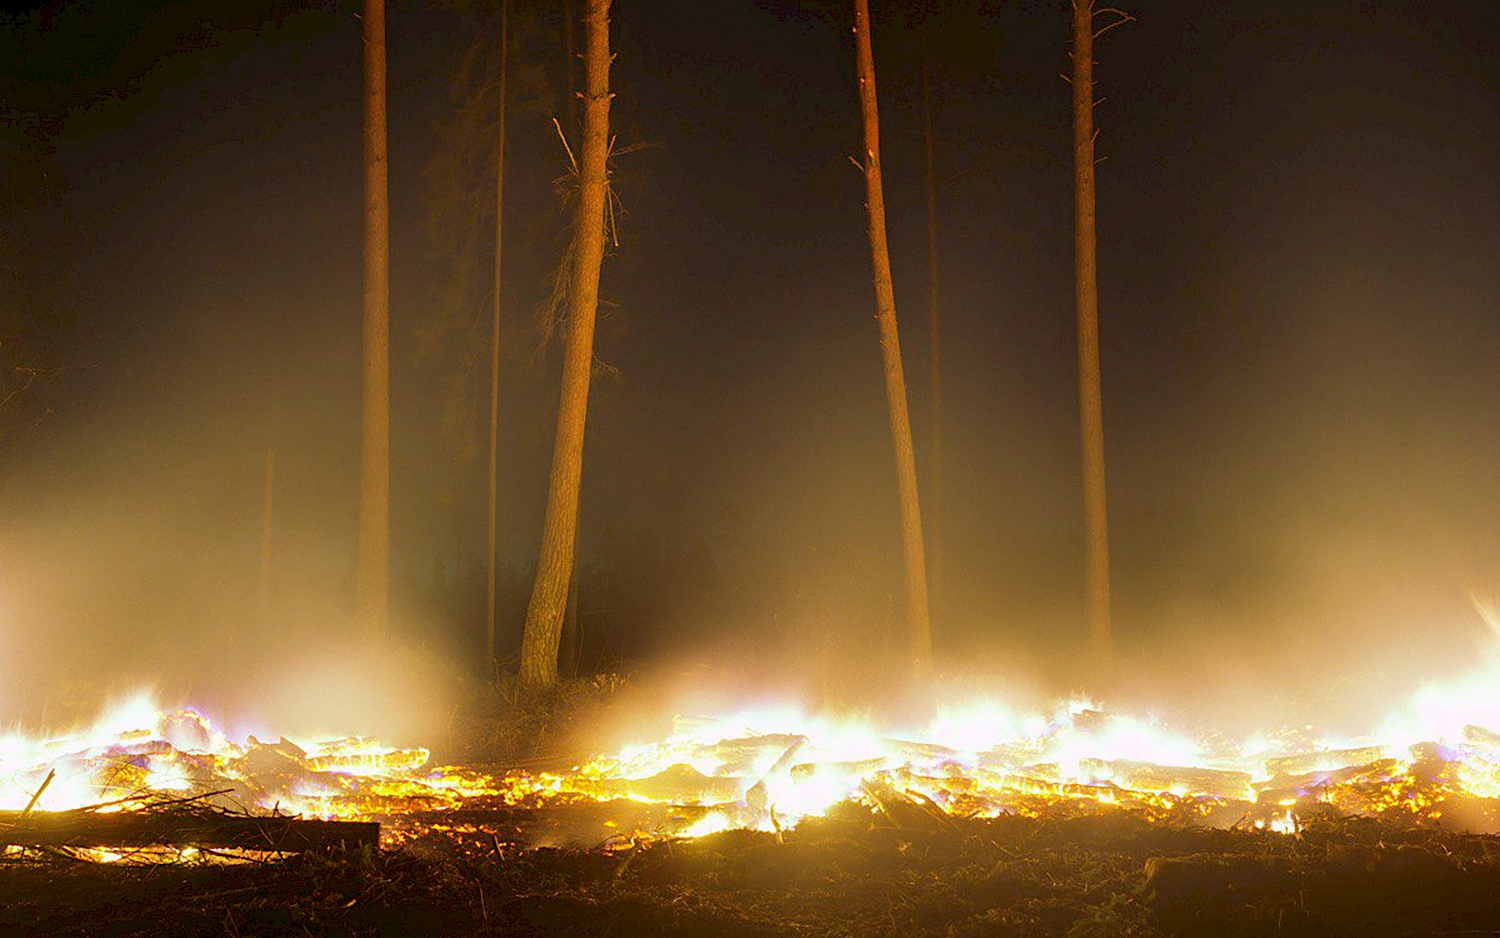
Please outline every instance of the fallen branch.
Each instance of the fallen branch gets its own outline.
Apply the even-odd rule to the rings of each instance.
[[[164,810],[130,811],[110,812],[80,811],[46,812],[0,812],[0,845],[43,847],[109,847],[188,846],[204,848],[289,852],[378,846],[380,826],[377,822],[308,820],[279,816],[259,817],[218,812]]]

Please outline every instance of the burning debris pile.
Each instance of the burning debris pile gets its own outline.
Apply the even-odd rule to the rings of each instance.
[[[1488,832],[1500,830],[1500,735],[1470,724],[1452,737],[1412,743],[1359,741],[1345,745],[1290,732],[1240,745],[1195,741],[1148,721],[1106,714],[1077,702],[1048,717],[1020,717],[993,705],[946,712],[920,732],[890,734],[859,720],[810,717],[792,710],[760,710],[714,720],[680,720],[670,738],[585,762],[568,772],[487,771],[484,767],[430,766],[427,750],[391,748],[363,738],[233,742],[201,713],[159,710],[143,697],[110,713],[88,731],[47,739],[0,737],[0,844],[9,856],[47,845],[94,848],[161,843],[281,852],[309,847],[373,842],[375,821],[387,845],[434,833],[475,834],[524,846],[547,842],[633,842],[642,837],[692,837],[727,829],[778,831],[847,802],[859,802],[897,825],[941,825],[950,818],[1065,817],[1113,811],[1178,825],[1258,828],[1290,833],[1318,813],[1375,817],[1404,824]],[[360,829],[287,826],[296,818],[366,822]]]
[[[676,806],[678,825],[669,832],[691,836],[735,827],[774,831],[847,801],[862,802],[900,826],[916,817],[1072,816],[1115,809],[1160,822],[1218,827],[1249,826],[1291,833],[1309,815],[1332,813],[1487,832],[1500,828],[1500,735],[1468,725],[1457,739],[1412,744],[1359,742],[1345,745],[1291,732],[1239,746],[1195,742],[1147,721],[1109,715],[1077,702],[1051,717],[1018,720],[1000,708],[979,707],[942,716],[923,732],[890,737],[858,722],[802,718],[794,713],[758,713],[727,721],[679,722],[679,732],[664,742],[628,749],[617,757],[592,761],[573,774],[535,780],[543,798],[571,793],[599,801],[619,798]],[[791,732],[748,732],[749,728],[768,724]]]

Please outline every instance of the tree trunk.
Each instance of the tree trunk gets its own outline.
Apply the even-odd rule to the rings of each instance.
[[[379,635],[386,630],[388,615],[389,544],[390,528],[389,381],[389,223],[387,170],[384,0],[366,0],[362,20],[364,56],[364,99],[365,231],[363,309],[363,398],[360,508],[356,576],[356,619],[365,635]]]
[[[899,489],[906,579],[909,656],[918,675],[930,671],[932,658],[924,543],[907,398],[900,350],[887,238],[880,157],[877,101],[868,0],[855,0],[857,69],[864,131],[864,172],[866,185],[868,224],[880,338]]]
[[[508,60],[509,0],[502,0],[500,48],[498,125],[496,147],[495,231],[492,316],[490,342],[490,404],[489,427],[486,586],[487,590],[486,635],[484,662],[487,670],[494,655],[497,623],[498,507],[498,448],[502,263]]]
[[[923,73],[922,96],[928,247],[929,374],[930,386],[930,414],[928,472],[929,509],[927,518],[929,558],[928,562],[930,603],[940,621],[944,612],[943,569],[944,544],[942,537],[943,497],[942,450],[942,390],[940,360],[939,287],[937,207],[933,121],[932,68],[925,20],[923,26]]]
[[[556,684],[559,640],[575,553],[585,422],[593,358],[593,338],[604,243],[604,216],[608,184],[607,172],[609,109],[609,0],[588,0],[586,16],[584,121],[578,168],[579,196],[574,232],[573,265],[560,404],[541,554],[525,623],[520,670],[521,685],[532,690]]]
[[[1075,273],[1086,542],[1086,607],[1095,681],[1108,682],[1112,659],[1109,562],[1097,303],[1093,70],[1092,52],[1094,36],[1093,0],[1073,0],[1073,56],[1072,99],[1074,122],[1075,190]]]
[[[579,626],[579,586],[581,563],[576,557],[575,549],[575,562],[570,577],[563,636],[560,653],[561,672],[565,677],[573,678],[578,676],[581,657],[581,644],[582,638]]]

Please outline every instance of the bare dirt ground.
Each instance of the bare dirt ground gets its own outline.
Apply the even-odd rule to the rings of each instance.
[[[774,936],[977,936],[1500,935],[1500,838],[1422,830],[1356,819],[1324,819],[1295,834],[1168,827],[1118,813],[1058,819],[955,820],[899,826],[858,806],[847,806],[784,833],[729,832],[695,839],[576,849],[516,847],[480,828],[430,831],[397,850],[328,856],[309,855],[253,866],[109,866],[58,859],[0,864],[0,934],[11,936]]]

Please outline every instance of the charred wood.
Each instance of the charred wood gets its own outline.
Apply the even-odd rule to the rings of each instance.
[[[261,817],[194,811],[125,811],[107,813],[96,811],[37,812],[0,812],[0,846],[96,847],[187,846],[279,852],[378,847],[381,826],[376,822],[309,820],[279,816]]]

